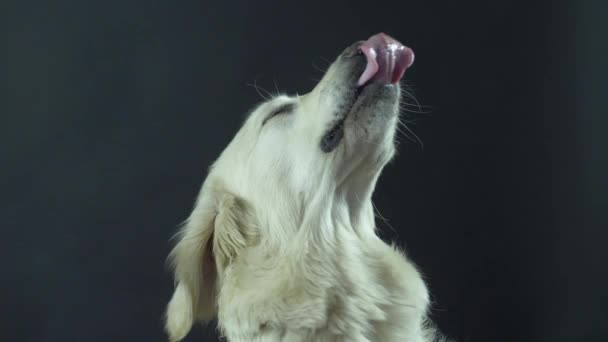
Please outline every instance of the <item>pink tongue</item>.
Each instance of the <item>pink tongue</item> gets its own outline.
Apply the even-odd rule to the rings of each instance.
[[[366,56],[367,64],[365,69],[358,81],[357,85],[361,86],[371,81],[383,84],[393,84],[398,82],[402,77],[406,69],[412,65],[414,60],[414,54],[412,50],[391,37],[383,33],[379,33],[371,37],[359,47],[362,53]]]

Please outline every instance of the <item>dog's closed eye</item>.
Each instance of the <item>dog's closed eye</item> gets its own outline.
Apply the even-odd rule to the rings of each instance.
[[[293,112],[295,105],[294,103],[288,103],[280,106],[274,109],[270,114],[265,117],[262,123],[262,126],[266,124],[267,121],[280,114],[287,114]]]

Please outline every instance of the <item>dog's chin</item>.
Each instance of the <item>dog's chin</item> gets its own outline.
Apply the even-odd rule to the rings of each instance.
[[[358,121],[360,125],[369,126],[375,123],[381,126],[384,121],[394,118],[398,113],[398,105],[400,93],[400,88],[399,84],[387,84],[370,83],[357,90],[358,95],[352,105],[346,117],[352,117],[354,121]]]
[[[383,119],[383,124],[375,123],[360,124],[356,121],[345,124],[345,130],[344,149],[346,153],[342,154],[344,157],[339,164],[338,183],[345,188],[360,189],[354,192],[360,193],[362,189],[366,189],[373,186],[375,181],[383,169],[396,154],[396,147],[394,141],[395,129],[395,124],[391,123],[389,119]]]
[[[395,132],[397,119],[399,112],[399,108],[400,88],[399,84],[392,84],[388,85],[384,84],[371,83],[362,88],[360,93],[345,118],[345,122],[344,127],[347,138],[345,143],[353,145],[353,153],[368,155],[373,155],[389,153],[393,154],[394,148],[393,139]]]
[[[321,149],[325,152],[330,152],[341,143],[354,146],[350,149],[352,153],[360,153],[362,149],[371,149],[378,148],[379,141],[385,136],[392,136],[394,132],[396,119],[398,115],[400,88],[399,84],[389,84],[369,83],[364,86],[351,89],[349,96],[343,96],[349,101],[339,106],[345,109],[337,115],[338,119],[332,119],[333,123],[323,136],[321,143]]]

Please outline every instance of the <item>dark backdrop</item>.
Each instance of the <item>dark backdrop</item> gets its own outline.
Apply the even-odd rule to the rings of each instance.
[[[292,93],[310,90],[327,62],[352,42],[385,30],[416,50],[416,62],[406,77],[421,104],[432,107],[431,114],[410,114],[417,124],[411,127],[425,145],[401,139],[399,157],[387,167],[375,194],[375,204],[395,230],[380,222],[385,238],[398,239],[425,273],[436,304],[431,314],[443,331],[461,341],[608,341],[608,303],[606,268],[607,153],[606,46],[605,2],[517,1],[306,1],[292,2],[231,1],[221,4],[198,1],[1,1],[0,5],[0,150],[1,222],[0,341],[163,341],[162,314],[173,288],[163,264],[175,226],[188,215],[207,167],[236,132],[246,111],[261,98],[248,83]],[[196,328],[187,341],[214,341],[213,329]]]

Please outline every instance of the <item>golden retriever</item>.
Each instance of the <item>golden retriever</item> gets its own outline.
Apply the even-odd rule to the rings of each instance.
[[[233,139],[211,167],[192,212],[177,237],[178,241],[170,256],[177,286],[166,311],[166,330],[171,341],[179,341],[187,335],[193,323],[217,318],[220,331],[230,342],[325,341],[421,342],[436,339],[426,320],[429,298],[425,284],[416,268],[401,251],[385,243],[376,234],[371,196],[382,169],[395,153],[394,135],[398,121],[401,91],[399,81],[414,59],[413,51],[387,35],[380,33],[366,40],[352,44],[341,53],[311,92],[301,96],[280,95],[256,107]]]

